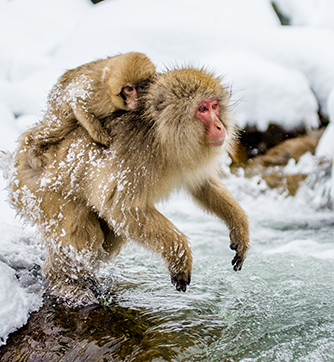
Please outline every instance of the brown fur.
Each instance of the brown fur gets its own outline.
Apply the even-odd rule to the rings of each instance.
[[[19,213],[38,225],[46,245],[47,257],[44,267],[44,274],[53,286],[54,293],[65,297],[78,298],[81,290],[79,281],[93,279],[95,269],[101,260],[108,260],[120,250],[127,240],[132,240],[158,253],[166,262],[173,282],[178,290],[185,290],[190,281],[192,264],[192,256],[187,237],[154,207],[159,200],[168,197],[173,190],[183,188],[189,191],[196,202],[206,210],[215,214],[226,223],[230,230],[231,248],[237,251],[232,263],[235,270],[240,270],[249,245],[248,222],[245,213],[218,178],[219,160],[221,152],[230,148],[233,143],[235,129],[228,112],[229,93],[220,84],[220,80],[204,70],[186,68],[165,72],[149,88],[143,108],[107,118],[104,123],[109,130],[112,143],[108,150],[93,142],[82,127],[74,129],[61,143],[51,146],[45,153],[44,164],[36,162],[36,157],[27,146],[23,135],[19,149],[13,157],[14,172],[11,178],[11,195],[12,201]],[[226,129],[227,137],[223,147],[213,147],[208,144],[206,130],[202,123],[194,119],[194,113],[202,99],[218,98],[220,106],[220,120]]]
[[[101,123],[100,119],[108,116],[118,109],[128,111],[132,108],[126,103],[126,98],[122,93],[123,86],[136,86],[141,85],[145,87],[155,76],[155,68],[151,61],[142,53],[132,52],[94,61],[67,71],[62,75],[51,91],[48,98],[48,107],[43,119],[32,133],[30,142],[35,145],[37,153],[40,147],[44,147],[58,142],[64,138],[80,123],[87,131],[94,141],[106,146],[110,145],[110,139],[108,134]]]

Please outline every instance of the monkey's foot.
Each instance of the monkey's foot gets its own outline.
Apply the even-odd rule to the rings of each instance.
[[[74,280],[66,278],[59,278],[59,281],[55,281],[49,284],[47,289],[49,294],[53,295],[61,301],[71,304],[83,306],[99,304],[99,300],[101,296],[100,290],[98,284],[96,280],[92,278],[84,278],[81,280]]]
[[[185,292],[187,288],[187,285],[189,285],[191,280],[190,274],[188,277],[186,273],[179,273],[171,277],[171,281],[173,285],[175,285],[177,291],[181,291]]]
[[[236,251],[236,256],[232,259],[231,263],[235,271],[240,271],[242,268],[243,263],[246,257],[246,253],[248,248],[249,240],[248,242],[248,237],[246,238],[238,237],[234,231],[231,231],[230,236],[231,243],[230,244],[230,249]]]

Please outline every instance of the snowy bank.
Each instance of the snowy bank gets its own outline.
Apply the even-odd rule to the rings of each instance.
[[[0,219],[1,217],[0,230],[1,235],[0,244],[0,346],[5,343],[9,333],[14,331],[22,326],[27,322],[30,312],[38,309],[42,304],[41,296],[42,292],[41,282],[38,275],[34,272],[42,265],[42,252],[40,247],[35,242],[34,232],[28,227],[22,230],[22,224],[15,217],[15,212],[6,201],[7,195],[5,189],[5,184],[1,176],[0,183]]]

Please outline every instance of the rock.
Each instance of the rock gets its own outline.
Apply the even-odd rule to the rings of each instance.
[[[249,158],[264,154],[271,148],[279,144],[288,139],[295,138],[306,134],[306,130],[303,126],[289,130],[285,130],[282,126],[275,124],[270,124],[265,132],[261,132],[254,126],[248,126],[241,132],[240,137],[240,141],[244,146]]]
[[[27,324],[23,327],[9,336],[7,343],[0,350],[0,358],[1,362],[28,361],[103,361],[124,360],[132,355],[136,355],[137,350],[147,331],[153,323],[143,317],[140,309],[136,310],[121,307],[114,303],[108,306],[97,305],[83,308],[72,308],[60,303],[55,299],[47,297],[44,302],[43,307],[37,312],[32,313]]]
[[[244,173],[246,177],[260,176],[266,182],[269,187],[279,189],[281,193],[285,193],[289,195],[294,196],[301,185],[308,175],[303,173],[286,175],[283,171],[284,166],[288,164],[289,160],[294,159],[297,163],[301,156],[308,152],[314,155],[318,143],[323,132],[323,129],[309,132],[308,134],[294,138],[288,139],[269,149],[262,155],[252,158],[248,158],[248,153],[245,146],[242,142],[238,142],[234,151],[231,155],[232,160],[231,171],[237,173],[237,167],[244,167]],[[277,140],[282,136],[278,131]]]
[[[257,165],[261,165],[266,167],[273,166],[285,166],[292,157],[297,163],[301,156],[308,152],[314,155],[317,146],[323,131],[322,129],[318,131],[314,131],[304,136],[300,136],[295,138],[284,141],[276,146],[271,148],[263,155],[254,158],[249,164],[250,167],[256,167]]]
[[[305,174],[294,174],[284,175],[276,172],[272,172],[272,173],[262,175],[262,177],[270,188],[274,188],[279,189],[282,193],[286,193],[287,192],[289,196],[294,196],[299,188],[303,182],[307,177],[307,175]]]

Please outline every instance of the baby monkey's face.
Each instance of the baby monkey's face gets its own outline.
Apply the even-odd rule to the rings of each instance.
[[[131,84],[127,84],[123,87],[121,92],[120,95],[123,99],[126,105],[129,109],[135,109],[138,107],[141,94],[144,92],[147,85],[143,83],[142,83],[135,85]]]

